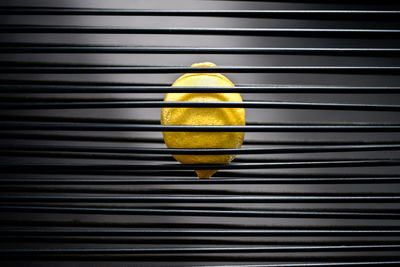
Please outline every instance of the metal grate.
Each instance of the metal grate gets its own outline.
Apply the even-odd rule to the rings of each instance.
[[[400,5],[392,1],[304,1],[159,1],[60,1],[48,3],[30,0],[25,2],[11,1],[0,6],[0,116],[1,120],[0,137],[0,259],[2,266],[87,266],[89,262],[94,266],[376,266],[400,264],[400,175],[399,66],[400,46]],[[159,121],[160,107],[245,107],[247,126],[162,126]],[[163,143],[161,131],[246,132],[244,147],[236,149],[168,149]],[[188,73],[226,73],[238,87],[169,87],[180,74]],[[168,92],[240,92],[245,102],[163,102],[163,95]],[[229,165],[183,165],[174,161],[170,154],[222,155],[235,153],[238,157]],[[220,169],[210,180],[197,180],[192,170]],[[213,61],[220,66],[213,68],[192,68],[187,66],[198,61]]]

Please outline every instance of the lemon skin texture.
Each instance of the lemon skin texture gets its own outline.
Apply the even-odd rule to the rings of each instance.
[[[245,125],[245,112],[244,108],[162,108],[161,115],[161,125]],[[168,148],[240,148],[244,139],[244,132],[163,132],[164,141]],[[183,75],[174,82],[172,86],[191,87],[199,86],[204,87],[234,87],[234,84],[226,77],[218,73],[200,73],[192,74],[188,73]],[[164,101],[178,101],[211,102],[226,101],[243,102],[239,93],[168,93],[165,97]],[[234,159],[235,155],[172,155],[175,159],[183,164],[228,164]],[[199,178],[209,178],[219,170],[195,170]],[[192,67],[215,67],[215,64],[206,62],[193,64]]]

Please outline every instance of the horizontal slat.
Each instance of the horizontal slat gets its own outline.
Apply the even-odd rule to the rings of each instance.
[[[122,236],[126,237],[135,236],[144,236],[148,237],[161,236],[184,236],[189,237],[196,236],[221,236],[225,237],[262,236],[379,236],[400,236],[400,230],[341,230],[309,230],[287,229],[257,230],[239,230],[235,229],[231,230],[209,230],[187,229],[97,229],[60,229],[38,228],[26,228],[22,229],[8,228],[0,228],[0,235],[27,236],[60,236],[64,235],[71,236]]]
[[[160,86],[114,86],[110,85],[106,86],[102,85],[92,86],[88,85],[84,86],[74,85],[46,85],[22,84],[18,85],[12,84],[2,84],[0,87],[1,93],[86,93],[166,93],[173,92],[177,93],[188,92],[198,92],[209,92],[232,93],[236,92],[241,93],[294,93],[298,94],[305,93],[315,93],[322,94],[326,93],[351,94],[395,94],[400,93],[400,86],[380,86],[372,87],[368,86],[364,87],[342,86],[257,86],[222,87],[182,87]]]
[[[49,85],[54,86],[52,85],[73,86],[139,86],[143,87],[152,86],[162,86],[166,87],[166,86],[170,87],[172,83],[166,82],[134,82],[136,81],[126,82],[105,81],[85,80],[84,81],[65,79],[61,78],[49,80],[43,79],[36,79],[33,77],[22,79],[21,78],[17,79],[8,77],[0,77],[0,81],[2,85]],[[242,84],[238,83],[237,86],[250,86],[254,84]]]
[[[116,118],[94,117],[89,117],[83,116],[77,117],[67,116],[69,117],[63,116],[55,116],[41,115],[19,114],[0,114],[0,120],[5,121],[19,121],[24,122],[22,121],[39,122],[72,122],[77,123],[75,122],[96,123],[107,123],[112,124],[116,123],[139,124],[158,124],[160,120],[151,119],[129,118]],[[141,142],[147,142],[143,139],[137,139]],[[0,99],[2,98],[0,95]]]
[[[0,102],[21,102],[30,103],[34,102],[39,103],[60,102],[64,103],[77,102],[95,102],[110,101],[108,100],[115,101],[158,101],[162,100],[162,97],[156,96],[152,96],[144,98],[140,96],[136,95],[126,96],[113,96],[112,99],[103,95],[102,96],[92,95],[92,97],[72,96],[60,95],[56,96],[39,96],[31,94],[29,95],[23,94],[4,94],[0,93]],[[142,123],[147,123],[145,122],[150,120],[142,120],[138,119],[138,121],[145,121]],[[249,101],[253,101],[250,98]]]
[[[45,196],[49,193],[69,194],[65,196],[76,196],[75,193],[84,194],[78,196],[91,196],[91,194],[102,194],[105,196],[113,196],[117,194],[121,196],[182,196],[209,196],[213,197],[234,196],[236,197],[241,196],[249,197],[254,196],[266,196],[270,197],[275,196],[283,197],[288,196],[316,196],[314,197],[325,196],[327,197],[332,196],[336,197],[341,196],[353,196],[357,197],[370,196],[396,196],[399,194],[388,192],[376,192],[366,189],[366,191],[354,193],[345,193],[341,194],[333,192],[318,192],[320,191],[310,192],[298,191],[294,190],[276,191],[266,190],[262,192],[233,189],[205,188],[201,186],[201,182],[197,182],[200,188],[181,189],[183,188],[154,188],[149,189],[141,187],[128,187],[120,186],[116,187],[98,186],[91,186],[81,187],[72,185],[68,186],[63,186],[57,185],[35,186],[34,184],[7,186],[6,189],[1,188],[1,192],[7,196],[20,196],[20,194],[30,196],[30,193],[35,196]],[[135,180],[140,180],[145,177],[141,177],[139,178],[135,178]],[[191,174],[191,179],[195,179],[192,172]],[[224,178],[215,177],[215,179],[220,179],[225,180]]]
[[[265,247],[192,247],[166,248],[57,248],[21,249],[17,248],[11,249],[0,249],[0,254],[17,254],[21,255],[28,254],[33,254],[37,255],[44,254],[143,254],[186,253],[255,253],[302,252],[323,252],[327,251],[331,252],[350,251],[395,251],[400,250],[400,245],[360,245],[358,246],[345,245],[341,246],[289,246],[275,247],[271,246]]]
[[[2,237],[3,243],[16,242],[22,242],[28,244],[50,244],[59,243],[72,244],[77,243],[82,244],[105,244],[105,246],[111,245],[116,243],[134,245],[141,244],[142,246],[162,244],[166,246],[172,245],[179,246],[199,245],[232,246],[252,246],[256,245],[263,246],[308,245],[384,245],[399,244],[399,241],[385,241],[381,240],[373,242],[366,240],[356,240],[350,241],[346,240],[341,242],[329,240],[326,240],[315,242],[307,240],[302,241],[262,240],[255,241],[253,237],[241,237],[233,239],[229,237],[162,237],[146,237],[134,236],[130,237],[116,236],[42,236],[38,239],[37,236],[16,236],[8,235]]]
[[[22,64],[11,64],[5,65],[0,65],[0,73],[37,73],[60,74],[105,74],[126,73],[155,74],[162,73],[166,74],[171,73],[218,73],[222,72],[227,73],[296,73],[305,74],[309,73],[314,74],[348,74],[383,75],[392,75],[400,73],[400,67],[396,66],[236,66],[214,67],[183,67],[159,66],[155,67],[151,66],[89,66],[85,65],[79,66],[66,66],[43,64],[29,66]]]
[[[400,144],[380,145],[336,145],[324,146],[312,145],[308,146],[286,147],[262,148],[192,148],[194,149],[188,148],[153,148],[131,147],[105,147],[83,146],[60,146],[54,145],[50,146],[46,145],[30,145],[8,144],[0,144],[0,151],[24,151],[69,152],[97,153],[101,153],[152,154],[184,154],[189,155],[193,154],[206,155],[244,154],[270,154],[293,153],[305,153],[328,152],[361,151],[375,151],[400,150]]]
[[[276,101],[272,102],[264,101],[248,101],[240,102],[218,101],[213,102],[179,101],[99,101],[91,102],[93,101],[49,102],[12,102],[0,102],[0,109],[73,109],[96,108],[148,108],[171,107],[195,107],[200,108],[209,107],[218,108],[216,107],[239,108],[278,109],[305,109],[312,110],[316,109],[321,110],[343,110],[366,111],[400,111],[400,105],[372,104],[354,104],[311,102],[283,102]]]
[[[30,115],[26,114],[0,114],[0,120],[12,122],[56,122],[60,123],[64,122],[85,123],[119,124],[159,124],[161,120],[157,119],[124,118],[110,117],[112,118],[85,116],[74,117],[68,116]],[[301,126],[374,126],[400,126],[400,123],[392,122],[385,122],[381,123],[373,122],[323,122],[309,122],[305,121],[283,122],[275,122],[277,121],[262,123],[264,122],[247,120],[246,125],[251,126],[269,124],[267,125],[282,126],[294,125]],[[151,142],[155,143],[164,141],[160,138],[150,138],[142,137],[140,138],[136,138],[138,142]],[[270,140],[256,140],[252,139],[245,141],[255,144],[262,144],[263,142],[267,142]],[[392,142],[384,140],[385,141],[376,141],[376,144],[387,144],[400,143],[396,141]],[[348,144],[353,142],[350,141],[332,140],[331,143],[340,142],[346,143]],[[317,141],[310,140],[309,143],[316,144]],[[353,141],[354,142],[358,142],[362,143],[362,141]],[[136,139],[133,136],[132,141]],[[308,141],[304,141],[305,144]]]
[[[99,135],[90,135],[90,131],[87,135],[77,134],[40,133],[30,132],[25,133],[23,132],[6,132],[0,131],[0,139],[15,139],[38,140],[52,140],[75,141],[107,142],[123,143],[127,142],[132,143],[150,143],[155,144],[164,142],[162,138],[139,137],[121,136]],[[400,140],[393,140],[389,139],[381,140],[318,140],[296,139],[293,138],[289,140],[271,139],[266,140],[254,139],[244,140],[244,145],[303,145],[301,146],[310,145],[391,145],[400,143]]]
[[[75,207],[62,207],[40,206],[20,206],[14,205],[10,206],[0,205],[0,211],[5,212],[14,212],[21,213],[21,212],[74,214],[108,214],[131,215],[150,215],[173,216],[209,216],[232,217],[241,217],[284,218],[330,218],[353,219],[394,220],[400,220],[400,212],[375,212],[353,211],[332,211],[310,210],[285,210],[281,211],[277,210],[218,210],[172,209],[157,209],[153,208],[147,209],[141,208],[137,209],[131,208],[97,208]]]
[[[219,262],[223,261],[248,262],[262,261],[275,262],[284,262],[288,260],[298,262],[331,262],[364,261],[368,260],[374,262],[388,261],[392,260],[394,261],[398,260],[398,256],[393,254],[384,256],[376,255],[376,253],[366,253],[362,256],[349,254],[345,253],[339,256],[332,253],[329,255],[315,255],[311,254],[307,255],[301,255],[294,253],[289,253],[282,255],[271,253],[258,253],[258,255],[250,254],[220,254],[206,254],[196,258],[197,262]],[[194,255],[188,254],[182,254],[178,256],[175,254],[160,254],[156,255],[152,254],[133,254],[135,255],[125,254],[121,255],[109,254],[104,255],[102,254],[80,255],[81,254],[61,255],[54,254],[52,255],[40,255],[29,254],[25,255],[3,255],[4,259],[18,260],[65,261],[74,261],[78,260],[83,261],[87,261],[91,260],[96,261],[106,262],[134,261],[140,261],[161,262],[166,263],[173,262],[175,266],[179,266],[179,263],[193,261]],[[282,267],[279,265],[259,265],[255,267]],[[235,265],[215,265],[211,267],[238,267]],[[252,265],[239,265],[239,267],[252,267]],[[289,267],[297,267],[300,265],[293,265]],[[341,266],[349,266],[347,265],[338,265]]]
[[[89,46],[67,45],[46,45],[36,44],[14,43],[16,44],[0,43],[0,53],[101,53],[124,54],[130,54],[134,53],[139,54],[261,54],[306,55],[323,55],[346,56],[398,56],[400,53],[400,48],[343,48],[297,47],[248,47],[147,47],[125,46]]]
[[[0,184],[13,185],[111,185],[162,184],[242,184],[240,185],[247,184],[348,184],[369,183],[373,184],[386,183],[400,183],[400,177],[387,175],[388,176],[371,176],[359,175],[355,177],[342,176],[338,175],[335,177],[315,177],[312,175],[300,177],[296,175],[291,175],[294,177],[275,177],[274,175],[261,178],[252,178],[252,174],[248,174],[245,178],[225,178],[215,177],[212,179],[174,178],[146,178],[142,179],[134,178],[124,178],[120,179],[112,178],[103,179],[87,178],[0,178]]]
[[[307,171],[292,173],[272,172],[272,169],[267,171],[262,171],[247,173],[231,171],[218,172],[215,177],[222,180],[226,178],[256,178],[260,179],[267,178],[315,178],[323,179],[328,178],[343,178],[347,177],[356,178],[375,177],[376,179],[381,178],[389,178],[398,177],[397,175],[389,174],[383,174],[380,172],[374,172],[368,175],[364,172],[355,175],[339,172],[333,175],[326,172],[316,175],[313,172]],[[193,172],[188,170],[183,170],[159,171],[155,173],[150,170],[122,171],[94,170],[85,170],[90,174],[94,174],[104,178],[108,178],[111,176],[124,176],[136,177],[135,180],[139,176],[144,179],[153,178],[158,181],[163,180],[159,178],[164,178],[168,177],[167,180],[181,178],[181,177],[193,179]],[[77,178],[78,173],[72,173],[73,177]],[[20,177],[27,177],[25,175]]]
[[[222,237],[184,237],[146,237],[134,236],[130,237],[118,236],[41,236],[39,239],[38,236],[19,236],[7,235],[2,237],[3,243],[16,242],[22,242],[28,244],[50,244],[59,243],[72,244],[77,243],[82,244],[106,244],[106,246],[111,245],[116,243],[134,245],[141,244],[142,246],[151,245],[158,245],[162,244],[166,246],[174,245],[177,246],[201,245],[230,246],[251,246],[258,245],[263,246],[308,245],[384,245],[399,244],[399,241],[388,241],[380,240],[373,242],[366,240],[346,240],[341,242],[330,240],[324,240],[315,242],[307,240],[301,241],[263,240],[253,240],[256,238],[250,237],[244,237],[238,236],[238,238]],[[359,238],[355,237],[355,239],[362,239],[364,238]]]
[[[399,19],[400,11],[394,10],[154,10],[132,9],[113,9],[81,8],[51,8],[29,7],[3,7],[0,7],[0,14],[7,15],[91,15],[108,16],[183,16],[228,17],[263,18],[281,18],[288,19],[292,18],[301,19],[341,19],[345,18],[350,19],[384,19],[382,20],[392,19],[396,20]]]
[[[339,196],[326,196],[322,195],[314,196],[304,196],[300,195],[286,196],[275,195],[271,196],[231,196],[227,197],[204,196],[127,196],[75,196],[59,195],[55,196],[1,195],[0,197],[0,202],[23,202],[64,203],[76,202],[93,203],[152,203],[156,202],[169,203],[293,203],[291,202],[300,203],[385,203],[400,202],[400,195],[391,194],[385,195],[369,195],[355,196],[343,194]],[[203,194],[210,194],[205,189]]]
[[[396,29],[351,29],[329,28],[141,28],[119,27],[98,27],[76,26],[55,26],[33,25],[5,25],[0,27],[0,33],[63,33],[86,34],[159,34],[174,35],[178,34],[183,35],[229,35],[250,36],[277,36],[300,37],[326,37],[331,38],[335,37],[358,38],[400,38],[400,30]]]
[[[358,4],[362,4],[364,8],[365,3],[366,4],[376,6],[377,3],[376,0],[325,0],[326,3],[333,4],[339,4],[345,6]],[[380,4],[384,4],[387,7],[398,6],[396,1],[391,0],[381,0]],[[302,0],[302,3],[308,4],[311,3],[316,3],[321,4],[320,0]],[[289,3],[298,3],[298,0],[281,0],[278,2]],[[221,0],[219,1],[240,2],[245,2],[248,0]],[[265,2],[270,0],[252,0],[252,2]],[[206,0],[209,1],[213,1],[211,0]]]
[[[161,221],[153,222],[119,221],[121,220],[104,221],[86,219],[81,221],[61,220],[54,219],[50,220],[45,220],[37,219],[31,220],[5,219],[0,221],[0,226],[7,228],[18,227],[18,229],[24,229],[21,227],[33,227],[43,229],[43,228],[50,229],[50,227],[68,227],[68,229],[75,229],[75,227],[81,227],[87,229],[93,228],[97,229],[101,227],[109,229],[146,229],[150,228],[163,229],[203,229],[208,230],[212,229],[216,230],[220,229],[227,230],[308,230],[347,230],[351,231],[366,230],[400,230],[399,226],[381,224],[372,226],[364,225],[346,225],[333,223],[328,225],[310,225],[306,224],[297,226],[293,225],[278,225],[265,221],[258,224],[248,224],[245,222],[239,222],[231,223],[231,221],[223,221],[216,223],[211,222],[193,223],[189,221],[185,222],[167,222]]]
[[[162,143],[163,141],[162,139],[158,138],[134,137],[125,136],[121,136],[101,135],[97,136],[77,134],[63,134],[41,133],[37,133],[31,132],[33,133],[13,132],[0,132],[0,139],[17,139],[40,140],[55,140],[78,141],[105,142],[118,142],[141,143]]]
[[[127,124],[110,124],[88,123],[38,123],[20,122],[16,123],[12,122],[3,122],[1,126],[1,130],[46,130],[69,131],[155,131],[178,132],[396,132],[400,131],[400,126],[394,125],[257,125],[235,126],[195,126],[179,125],[175,126],[171,125],[153,125],[139,124],[135,125]]]
[[[355,167],[372,167],[395,166],[400,166],[400,160],[394,159],[384,160],[365,160],[343,161],[315,162],[283,162],[261,163],[219,164],[150,164],[146,165],[140,164],[71,164],[67,163],[63,164],[37,164],[5,162],[0,162],[0,170],[5,172],[20,173],[32,172],[33,173],[62,172],[67,173],[75,171],[84,171],[93,169],[97,171],[102,170],[112,170],[117,171],[128,170],[132,171],[139,170],[209,170],[218,169],[222,170],[229,169],[275,169],[298,168],[332,168]]]
[[[384,261],[384,258],[379,261],[364,261],[342,262],[344,261],[336,262],[325,262],[311,263],[279,264],[281,263],[275,264],[252,264],[240,265],[236,264],[232,265],[204,265],[201,267],[335,267],[352,266],[356,267],[365,266],[392,266],[399,265],[400,261]]]
[[[10,206],[0,205],[0,211],[5,212],[15,212],[19,213],[23,212],[46,213],[77,214],[108,214],[131,215],[150,215],[173,216],[209,216],[232,217],[250,217],[273,218],[330,218],[353,219],[357,219],[361,220],[365,219],[380,220],[400,220],[400,213],[396,211],[392,212],[388,211],[382,212],[350,211],[303,210],[249,210],[215,210],[211,209],[207,210],[195,209],[174,209],[166,208],[160,209],[152,208],[148,209],[144,208],[135,209],[131,208],[97,208],[75,207],[27,206],[18,206],[14,205]]]
[[[25,151],[7,150],[2,152],[8,155],[7,157],[39,158],[67,159],[69,158],[80,159],[103,160],[129,160],[149,162],[149,161],[154,162],[159,161],[166,162],[176,161],[169,155],[162,156],[158,155],[124,154],[95,153],[91,152],[87,153],[67,152],[52,152],[30,151]],[[325,158],[323,159],[315,157],[310,157],[304,158],[303,156],[300,160],[295,158],[282,158],[278,157],[274,158],[257,158],[259,159],[237,157],[235,159],[235,163],[251,163],[284,162],[302,162],[306,161],[317,162],[329,162],[334,161],[338,159],[337,157]],[[370,160],[379,160],[383,158],[351,157],[345,157],[340,160],[351,160],[349,161],[359,160],[363,161]]]

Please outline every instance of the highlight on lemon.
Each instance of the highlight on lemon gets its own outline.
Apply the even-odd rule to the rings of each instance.
[[[161,125],[245,125],[245,108],[188,108],[162,108],[161,113]],[[240,148],[244,139],[244,132],[163,132],[164,142],[168,148]],[[190,87],[234,87],[234,84],[226,77],[219,73],[187,73],[178,78],[171,86]],[[167,93],[165,97],[164,101],[181,101],[204,102],[230,101],[235,102],[243,102],[240,93]],[[183,164],[229,164],[235,157],[235,155],[171,155],[178,161]],[[219,170],[194,170],[199,178],[209,178]],[[214,63],[209,62],[192,64],[191,67],[217,67]]]

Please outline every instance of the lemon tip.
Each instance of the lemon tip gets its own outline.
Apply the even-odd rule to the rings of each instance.
[[[197,174],[198,178],[203,179],[207,179],[212,178],[210,177],[218,171],[216,170],[195,170],[196,174]]]

